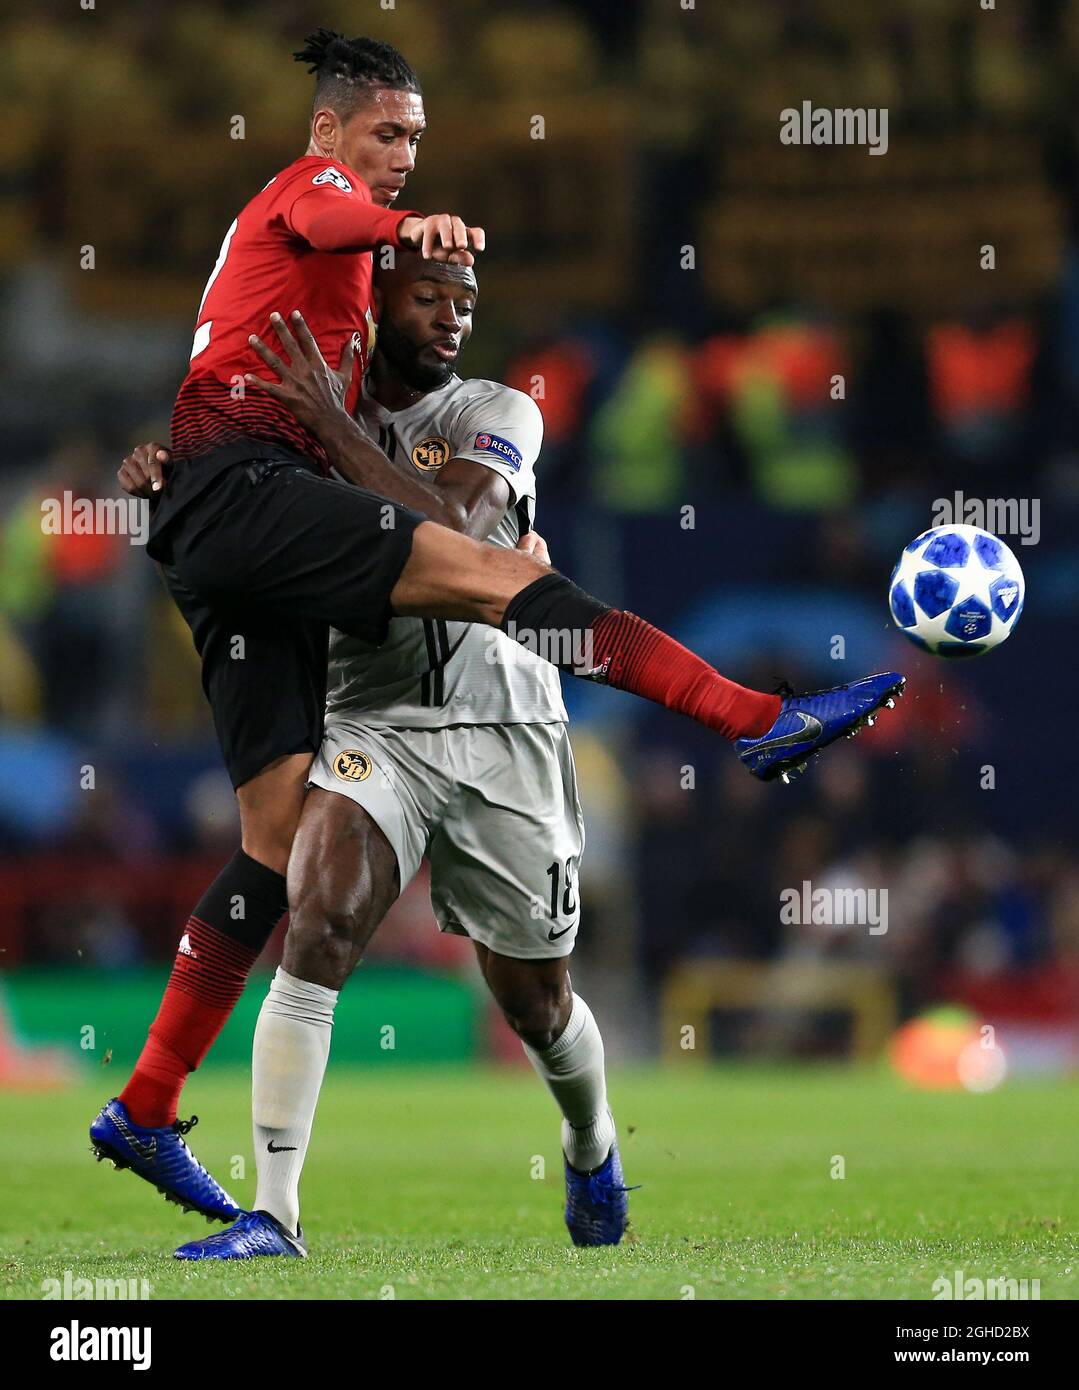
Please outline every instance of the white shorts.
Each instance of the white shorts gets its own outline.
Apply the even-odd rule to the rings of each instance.
[[[578,870],[584,846],[584,827],[566,724],[457,725],[441,729],[376,728],[337,716],[328,722],[308,783],[347,796],[363,808],[386,835],[397,856],[401,890],[411,881],[426,853],[431,865],[431,901],[440,930],[470,937],[499,954],[522,959],[556,958],[571,953],[579,920]]]

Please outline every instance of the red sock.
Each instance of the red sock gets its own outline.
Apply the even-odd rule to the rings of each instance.
[[[743,737],[760,737],[777,719],[781,706],[781,697],[753,691],[726,679],[696,655],[663,632],[631,613],[611,608],[594,621],[590,629],[592,640],[590,665],[605,668],[605,683],[651,700],[682,713],[734,740]]]
[[[175,1121],[180,1093],[189,1073],[199,1066],[239,999],[251,968],[287,907],[286,877],[249,856],[240,848],[205,891],[186,924],[163,999],[133,1073],[120,1098],[137,1124],[155,1128]]]
[[[192,916],[185,928],[166,990],[146,1043],[130,1079],[120,1096],[136,1124],[154,1127],[169,1125],[176,1119],[179,1096],[189,1073],[198,1067],[234,1009],[258,953]]]

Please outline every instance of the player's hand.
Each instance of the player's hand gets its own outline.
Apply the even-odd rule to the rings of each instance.
[[[520,537],[516,549],[532,555],[540,562],[550,566],[551,560],[547,544],[544,538],[535,530],[531,530]]]
[[[279,379],[272,383],[248,373],[244,379],[246,384],[273,397],[284,404],[303,426],[316,435],[329,416],[341,412],[352,376],[355,336],[345,345],[337,372],[330,368],[301,314],[295,310],[290,317],[292,328],[279,313],[271,313],[271,323],[289,362],[284,362],[255,334],[249,336],[249,344]]]
[[[467,227],[461,218],[451,214],[435,214],[424,217],[407,217],[401,223],[398,230],[399,239],[419,250],[423,258],[451,264],[470,266],[474,264],[474,253],[485,250],[485,233],[481,227]]]
[[[117,473],[117,478],[123,490],[131,496],[146,498],[161,490],[164,484],[163,468],[171,456],[169,450],[159,443],[152,441],[137,447],[126,457]]]

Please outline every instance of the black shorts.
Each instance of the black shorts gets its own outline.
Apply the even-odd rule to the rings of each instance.
[[[168,588],[192,631],[223,757],[234,787],[240,786],[281,755],[318,749],[325,707],[328,634],[331,626],[373,644],[384,642],[391,616],[390,596],[411,551],[413,532],[424,516],[355,486],[320,477],[305,460],[283,448],[259,445],[255,462],[235,461],[236,444],[179,467],[151,524],[148,552],[161,563]]]

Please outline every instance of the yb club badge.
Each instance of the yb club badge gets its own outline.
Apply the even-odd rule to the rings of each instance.
[[[438,436],[430,436],[418,442],[412,450],[411,459],[413,465],[422,472],[434,472],[441,468],[447,461],[450,455],[448,440]]]
[[[358,750],[344,750],[337,755],[333,762],[333,769],[336,776],[340,779],[347,782],[359,782],[367,779],[371,773],[373,766],[372,762],[368,755]]]

